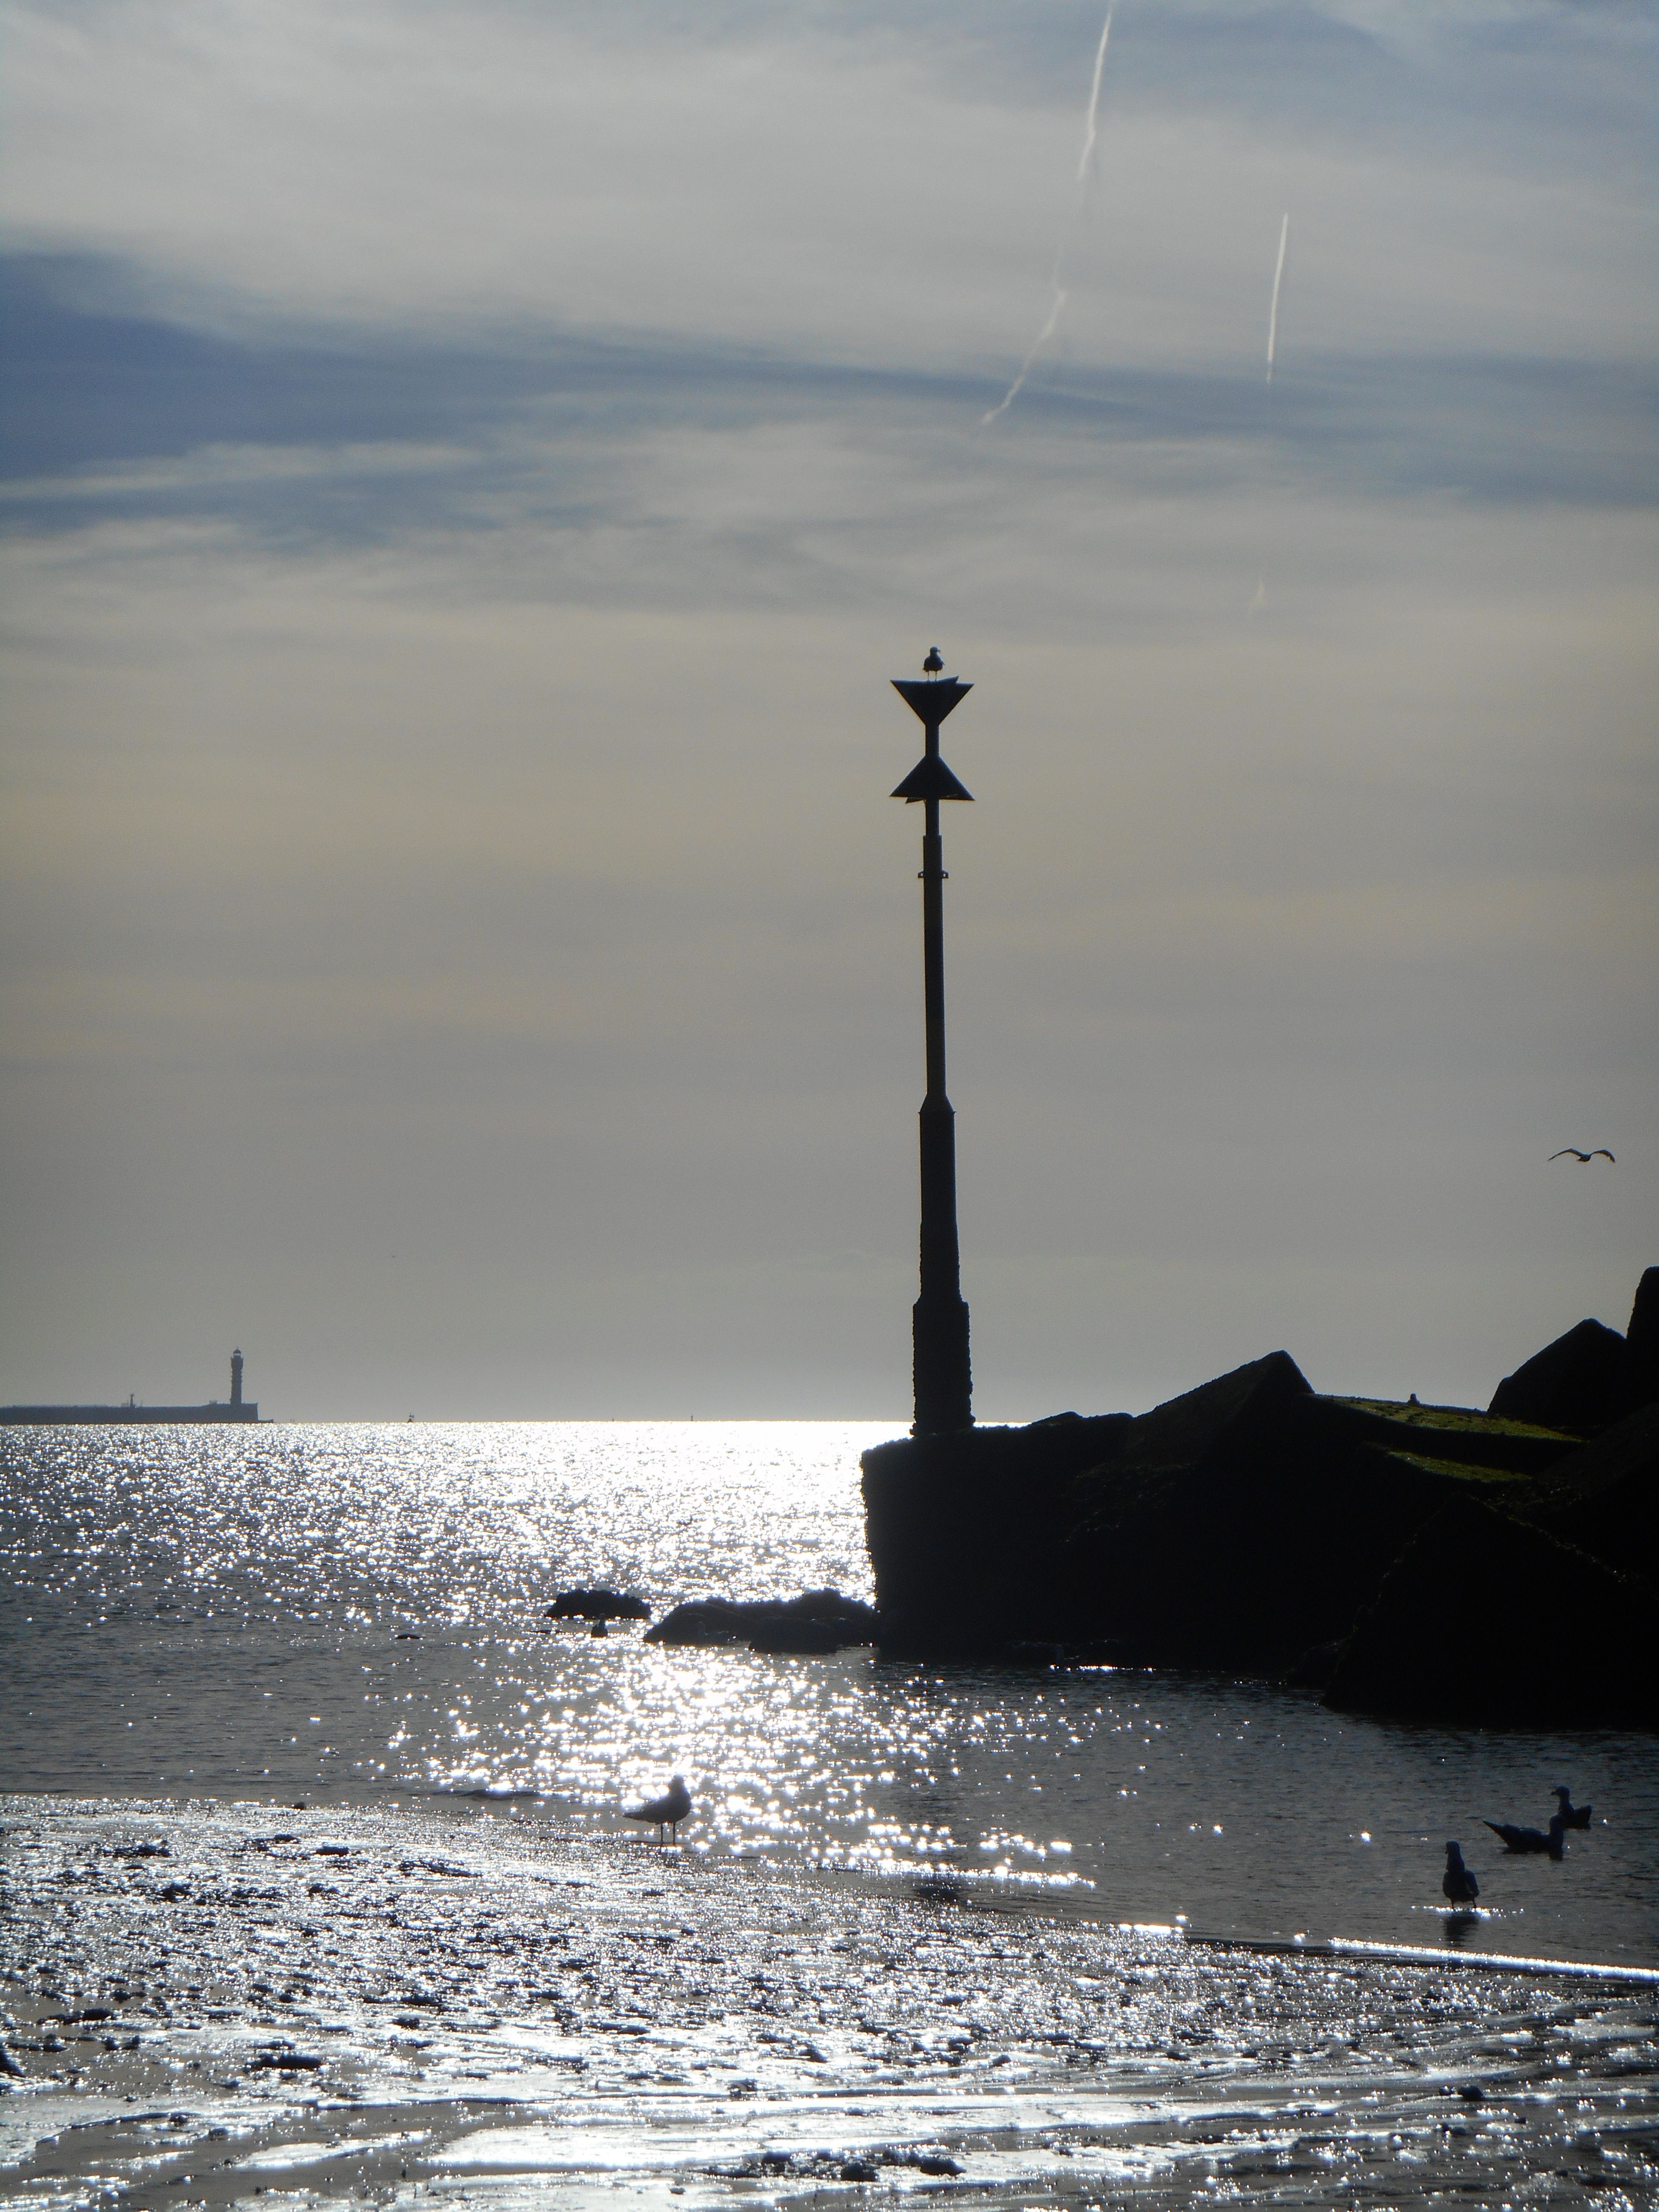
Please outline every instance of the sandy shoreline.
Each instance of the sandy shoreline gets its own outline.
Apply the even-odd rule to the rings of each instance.
[[[1251,2203],[1416,2202],[1445,2191],[1486,2202],[1652,2203],[1659,2189],[1659,1991],[1571,1972],[1527,1976],[1483,1962],[1212,1949],[1073,1915],[988,1911],[890,1882],[836,1878],[558,1827],[537,1808],[102,1802],[1,1799],[6,1923],[0,2194],[15,2203],[168,2205],[366,2198],[410,2206],[433,2195],[573,2207],[617,2194],[674,2205],[826,2201],[942,2191],[994,2204]]]

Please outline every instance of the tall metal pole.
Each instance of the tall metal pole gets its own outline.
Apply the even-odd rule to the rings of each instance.
[[[939,725],[972,686],[949,678],[921,682],[896,680],[895,687],[924,722],[926,754],[892,795],[924,805],[923,884],[926,1091],[920,1114],[921,1218],[919,1297],[913,1309],[914,1433],[920,1437],[962,1430],[972,1426],[969,1310],[961,1297],[955,1175],[954,1114],[946,1090],[943,933],[944,870],[939,808],[942,801],[972,798],[941,759],[939,744]],[[943,668],[935,649],[927,665]]]

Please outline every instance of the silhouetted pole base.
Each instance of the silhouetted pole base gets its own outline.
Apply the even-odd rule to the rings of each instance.
[[[921,1295],[913,1309],[913,1373],[915,1414],[913,1433],[921,1436],[959,1431],[972,1426],[969,1310],[960,1294],[955,1183],[954,1115],[947,1098],[935,1097],[925,1101],[919,1117],[921,1211]]]
[[[918,1437],[959,1431],[973,1426],[969,1360],[969,1316],[966,1302],[957,1298],[919,1298],[913,1308],[913,1364],[915,1414],[912,1433]]]

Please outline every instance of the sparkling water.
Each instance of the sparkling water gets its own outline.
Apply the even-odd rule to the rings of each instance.
[[[684,1773],[696,1803],[684,1838],[694,1850],[885,1872],[933,1866],[959,1881],[1022,1886],[1124,1919],[1261,1936],[1347,1936],[1646,1965],[1659,1960],[1659,1747],[1647,1736],[1463,1733],[1334,1717],[1303,1693],[1207,1675],[886,1662],[867,1649],[819,1658],[649,1646],[632,1625],[599,1638],[542,1618],[560,1589],[597,1582],[640,1592],[658,1614],[682,1598],[783,1596],[825,1584],[868,1598],[857,1455],[890,1431],[838,1424],[417,1424],[29,1430],[0,1431],[0,1788],[27,1792],[379,1803],[489,1793],[603,1831],[624,1805]],[[1506,1857],[1483,1820],[1545,1824],[1558,1782],[1596,1811],[1565,1862]],[[1449,1921],[1438,1888],[1449,1837],[1480,1875],[1482,1917]]]

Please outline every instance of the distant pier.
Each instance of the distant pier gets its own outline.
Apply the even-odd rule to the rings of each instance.
[[[206,1425],[258,1423],[258,1403],[243,1399],[243,1355],[238,1348],[231,1358],[231,1395],[228,1402],[210,1401],[206,1404],[176,1406],[140,1405],[133,1395],[124,1404],[15,1405],[0,1407],[0,1425],[108,1425],[182,1424]]]

